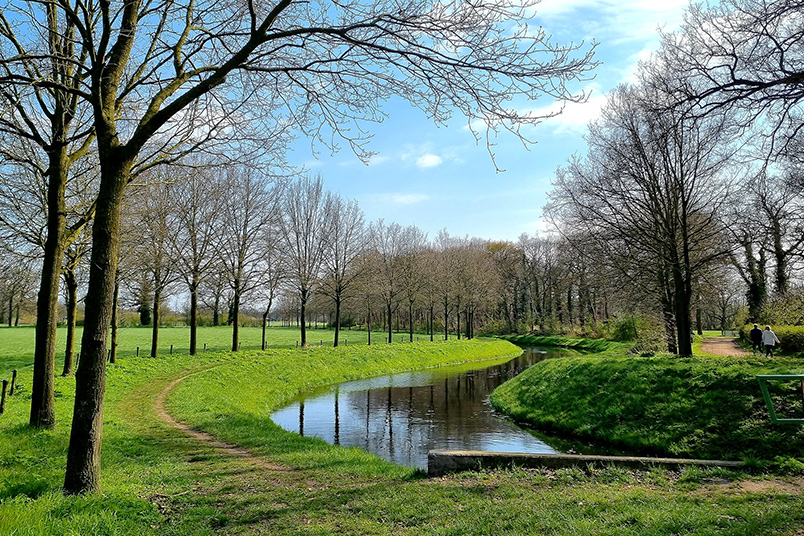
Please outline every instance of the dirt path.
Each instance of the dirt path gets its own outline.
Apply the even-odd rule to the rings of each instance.
[[[158,417],[165,423],[191,437],[197,441],[208,445],[215,448],[224,454],[247,459],[259,467],[276,471],[285,471],[289,470],[288,468],[269,462],[245,449],[237,446],[217,439],[212,435],[202,431],[196,430],[183,423],[176,420],[168,413],[165,407],[165,400],[170,391],[182,381],[199,373],[193,373],[181,377],[174,380],[163,388],[156,397],[154,401],[154,408]]]
[[[701,345],[701,351],[711,354],[721,356],[732,356],[741,357],[750,355],[750,352],[739,346],[734,338],[726,337],[709,337],[704,340]]]

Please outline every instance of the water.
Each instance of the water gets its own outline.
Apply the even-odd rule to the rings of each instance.
[[[286,430],[320,438],[332,444],[362,448],[394,463],[426,469],[428,450],[474,450],[508,452],[553,453],[558,451],[544,439],[496,415],[488,403],[488,397],[495,388],[533,364],[546,358],[561,355],[555,351],[526,350],[521,356],[480,369],[446,368],[385,376],[350,382],[305,395],[273,414],[271,418]]]

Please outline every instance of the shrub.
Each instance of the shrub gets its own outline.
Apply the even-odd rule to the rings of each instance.
[[[799,325],[795,326],[786,326],[781,326],[771,327],[780,341],[780,348],[788,353],[804,352],[804,326]],[[739,329],[741,340],[750,341],[750,330],[753,329],[753,324],[746,324]],[[759,325],[760,329],[764,329],[764,325]]]

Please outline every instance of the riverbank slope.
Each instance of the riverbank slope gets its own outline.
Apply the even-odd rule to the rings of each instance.
[[[771,424],[756,378],[757,374],[795,373],[804,371],[804,366],[798,360],[753,358],[599,357],[547,359],[497,389],[491,396],[492,405],[516,420],[536,427],[630,450],[638,453],[696,458],[743,460],[773,460],[779,457],[804,459],[804,426]],[[796,392],[791,384],[773,383],[770,390],[778,412],[799,418],[802,412],[801,385]]]

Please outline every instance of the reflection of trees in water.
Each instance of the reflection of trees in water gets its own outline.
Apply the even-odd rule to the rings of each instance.
[[[307,417],[307,434],[317,436],[335,445],[360,447],[396,463],[425,467],[428,450],[435,448],[451,448],[484,450],[490,433],[498,440],[506,435],[522,436],[514,442],[524,444],[529,441],[542,445],[541,452],[553,450],[522,431],[494,416],[486,403],[487,398],[494,389],[543,357],[537,354],[522,357],[487,369],[470,371],[438,380],[424,386],[383,387],[360,391],[334,392],[315,399],[318,403],[299,401],[298,433],[305,435],[305,410],[318,412],[314,418],[311,412]]]

